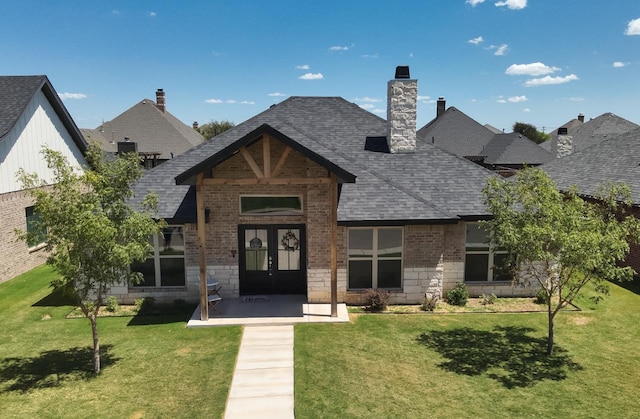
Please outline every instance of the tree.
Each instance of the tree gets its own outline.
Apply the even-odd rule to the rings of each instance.
[[[134,195],[130,187],[144,173],[138,157],[132,153],[107,161],[99,147],[90,145],[86,157],[89,166],[83,171],[69,166],[67,159],[59,152],[46,148],[41,152],[53,174],[53,184],[49,186],[35,174],[29,174],[21,169],[18,174],[21,183],[35,199],[35,210],[39,216],[40,228],[33,229],[45,234],[46,249],[49,253],[47,261],[61,277],[51,284],[56,289],[60,289],[72,296],[86,318],[90,321],[93,339],[93,364],[95,373],[100,373],[100,350],[97,325],[98,312],[111,286],[128,281],[141,281],[141,273],[130,272],[129,266],[133,261],[143,261],[152,250],[149,240],[151,234],[159,232],[162,223],[152,219],[157,202],[157,196],[149,195],[145,197],[142,211],[133,210],[126,202]],[[22,240],[31,240],[30,233],[17,231]]]
[[[204,124],[198,128],[198,132],[205,137],[206,140],[210,139],[223,132],[232,128],[236,124],[227,120],[218,121],[212,120],[211,122]]]
[[[539,144],[550,139],[550,135],[544,133],[537,130],[537,128],[533,125],[521,122],[516,122],[513,127],[513,131],[517,132],[522,134],[537,144]]]
[[[547,354],[552,355],[554,340],[554,319],[558,312],[574,301],[586,284],[593,283],[597,292],[608,294],[607,280],[631,280],[634,273],[633,268],[620,266],[618,262],[624,259],[629,250],[629,241],[637,242],[640,229],[639,220],[628,213],[629,189],[623,185],[605,185],[594,201],[586,201],[579,196],[576,189],[561,193],[550,178],[540,169],[526,168],[516,175],[512,181],[492,178],[483,191],[487,207],[493,215],[493,219],[482,223],[492,241],[498,246],[506,248],[514,257],[514,281],[523,284],[537,284],[546,295],[548,324]]]

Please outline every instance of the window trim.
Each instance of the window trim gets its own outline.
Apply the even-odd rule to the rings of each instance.
[[[135,284],[129,288],[136,290],[149,289],[155,290],[160,289],[176,289],[186,287],[187,282],[186,273],[187,268],[186,261],[186,244],[184,241],[184,234],[185,230],[184,225],[175,225],[166,225],[163,229],[180,227],[182,230],[183,243],[184,249],[182,254],[161,254],[161,244],[160,236],[163,235],[163,230],[159,233],[152,235],[153,245],[153,251],[145,260],[153,259],[155,285]],[[163,259],[182,259],[185,274],[184,283],[181,285],[162,285],[162,277],[161,260]]]
[[[393,291],[402,291],[404,283],[404,256],[405,252],[404,247],[404,226],[361,226],[357,227],[349,227],[347,230],[347,291],[364,291],[371,288],[375,289],[378,288],[378,260],[400,260],[400,287],[380,288]],[[378,231],[385,230],[400,230],[401,236],[400,257],[379,257],[378,252]],[[352,260],[355,261],[371,261],[372,266],[371,279],[371,287],[367,288],[354,288],[350,287],[349,265]],[[351,232],[355,230],[372,230],[372,256],[358,256],[352,257],[349,246],[349,239]]]
[[[35,205],[31,205],[26,207],[25,208],[25,230],[28,234],[31,233],[29,226],[32,225],[32,229],[36,227],[31,224],[35,221],[37,223],[41,223],[41,218],[39,214],[35,211]],[[46,237],[47,229],[41,225],[38,227],[42,227],[38,233],[42,235],[41,240],[36,243],[31,244],[29,241],[26,242],[28,249],[30,252],[38,250],[46,246]],[[31,211],[31,217],[36,218],[30,224],[29,220],[29,213],[30,209]]]
[[[257,216],[261,217],[266,216],[295,216],[304,214],[304,206],[303,195],[299,194],[241,194],[238,199],[239,211],[240,216]],[[251,213],[243,212],[242,207],[242,198],[297,198],[300,203],[300,210],[292,209],[279,212]]]
[[[465,244],[464,275],[464,282],[472,284],[482,284],[493,283],[500,284],[511,283],[511,280],[494,280],[494,273],[495,257],[498,255],[508,255],[509,253],[505,250],[501,250],[489,242],[477,243],[471,243],[467,242],[467,227],[470,225],[476,225],[480,229],[478,222],[467,222],[465,225]],[[467,263],[466,258],[467,255],[487,255],[488,259],[487,278],[488,279],[479,281],[466,280]],[[468,250],[468,248],[472,248],[474,250]]]

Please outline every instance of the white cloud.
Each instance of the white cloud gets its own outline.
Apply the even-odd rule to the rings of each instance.
[[[328,49],[331,51],[346,51],[350,49],[352,47],[346,46],[332,46]]]
[[[570,75],[562,77],[560,76],[556,77],[546,76],[542,78],[531,79],[525,82],[525,85],[529,87],[533,86],[561,84],[580,79],[574,74],[570,74]]]
[[[249,105],[255,105],[255,102],[253,101],[244,100],[244,101],[239,102],[240,104]]]
[[[296,69],[303,70],[309,70],[309,68],[310,68],[308,64],[304,64],[302,65],[298,65],[297,64]]]
[[[614,62],[613,65],[614,68],[620,68],[625,66],[626,64],[626,63],[618,61],[616,62]]]
[[[388,111],[386,109],[382,108],[375,108],[377,109],[373,109],[371,112],[378,114],[384,114]]]
[[[412,52],[409,53],[409,58],[413,58],[414,57],[414,53]]]
[[[360,56],[363,58],[370,58],[375,59],[379,58],[379,54],[377,53],[373,54],[367,54]]]
[[[503,56],[505,55],[508,48],[508,46],[507,44],[503,44],[498,47],[497,48],[494,54],[496,56]]]
[[[157,16],[157,13],[153,11],[152,11],[150,12],[149,13],[149,17],[153,17]]]
[[[375,105],[370,103],[365,103],[363,104],[359,104],[359,106],[363,109],[367,110],[371,110],[375,108]]]
[[[483,42],[484,42],[484,40],[482,36],[478,36],[478,37],[468,40],[467,42],[472,44],[477,45]]]
[[[524,107],[523,112],[527,113],[531,112],[531,109],[529,108],[525,108]]]
[[[299,77],[299,79],[304,80],[318,80],[323,79],[324,76],[320,73],[305,73],[305,74]]]
[[[381,99],[377,98],[373,98],[366,96],[365,97],[357,98],[359,97],[354,98],[354,101],[357,102],[363,102],[374,103],[381,102]]]
[[[528,100],[526,96],[522,95],[520,96],[516,96],[508,98],[507,100],[512,103],[517,103],[524,102]]]
[[[282,97],[287,96],[286,94],[279,92],[272,92],[274,93],[269,93],[268,96],[275,97]]]
[[[205,102],[209,104],[219,104],[223,103],[223,101],[219,99],[206,99]]]
[[[58,93],[59,97],[63,100],[70,99],[84,99],[88,96],[87,95],[82,93],[71,93],[66,92],[62,93]]]
[[[573,97],[569,98],[570,101],[575,102],[581,102],[585,100],[584,98],[580,97]]]
[[[627,28],[625,32],[625,35],[640,35],[640,18],[636,18],[638,19],[631,20],[628,24]]]
[[[504,72],[508,75],[521,75],[538,76],[551,74],[561,69],[557,67],[551,67],[539,62],[524,64],[514,64],[507,68],[508,69]]]
[[[474,7],[478,4],[480,4],[484,2],[486,0],[466,0],[465,4],[469,4],[473,7]]]
[[[503,1],[499,1],[495,3],[495,6],[500,7],[505,6],[512,10],[517,10],[524,9],[527,5],[527,0],[505,0]]]
[[[219,52],[217,51],[216,51],[211,51],[212,55],[217,56],[223,55]]]
[[[417,101],[418,101],[422,103],[434,103],[435,101],[429,96],[417,96]]]

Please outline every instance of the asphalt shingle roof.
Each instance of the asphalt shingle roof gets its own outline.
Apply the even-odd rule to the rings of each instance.
[[[83,153],[86,149],[86,142],[62,102],[46,75],[36,75],[34,76],[0,76],[0,141],[11,130],[37,92],[42,91],[65,127],[75,142]]]
[[[167,111],[163,112],[157,108],[155,102],[149,99],[144,99],[139,102],[112,120],[104,123],[93,130],[83,129],[83,133],[87,139],[97,141],[101,143],[104,151],[111,152],[117,152],[117,143],[124,141],[124,137],[128,137],[129,141],[137,143],[139,152],[160,153],[159,159],[170,159],[201,143],[204,139],[197,131],[183,123]]]
[[[522,164],[537,165],[545,163],[554,159],[554,155],[545,150],[525,136],[519,133],[510,133],[508,134],[496,134],[486,146],[482,152],[486,157],[485,162],[489,164],[498,165],[517,165]]]
[[[432,222],[458,219],[458,217],[487,215],[480,192],[489,177],[494,176],[491,172],[473,163],[433,146],[427,141],[419,139],[416,152],[412,154],[394,154],[364,150],[368,138],[386,137],[387,121],[339,97],[291,97],[208,141],[147,172],[136,187],[138,201],[148,189],[160,194],[160,217],[172,218],[184,200],[190,189],[190,185],[176,185],[175,178],[181,176],[186,183],[190,183],[189,170],[217,155],[265,124],[281,133],[323,159],[356,176],[355,183],[342,183],[338,215],[339,222]]]
[[[631,131],[639,127],[639,125],[611,113],[605,113],[584,123],[568,125],[568,135],[572,136],[573,148],[574,152],[580,151],[606,140]],[[541,144],[543,148],[555,154],[557,146],[557,135],[552,135],[552,139]]]
[[[609,138],[597,144],[541,166],[558,185],[561,190],[565,190],[575,185],[581,194],[588,196],[595,196],[601,186],[608,181],[627,184],[632,189],[632,198],[636,206],[640,203],[640,128],[631,131],[613,138]]]

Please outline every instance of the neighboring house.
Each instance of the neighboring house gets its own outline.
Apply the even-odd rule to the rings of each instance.
[[[508,255],[490,248],[476,221],[488,218],[481,191],[494,172],[447,152],[416,136],[417,84],[401,66],[388,86],[388,112],[387,121],[339,97],[292,97],[196,147],[147,172],[136,186],[136,205],[148,190],[160,196],[160,215],[169,224],[164,233],[152,238],[156,250],[146,262],[132,267],[145,275],[142,285],[114,287],[111,292],[124,302],[149,295],[158,299],[199,300],[206,296],[198,278],[211,275],[220,282],[224,299],[254,294],[305,294],[310,302],[362,303],[365,289],[378,288],[390,290],[392,303],[422,303],[426,293],[440,295],[459,282],[465,281],[471,294],[530,295],[533,291],[514,284],[493,265],[502,265]]]
[[[0,283],[43,263],[47,255],[43,252],[44,243],[36,242],[28,244],[17,240],[15,229],[26,231],[34,228],[32,222],[38,216],[33,209],[34,201],[21,187],[15,173],[21,168],[30,173],[37,173],[39,177],[49,182],[53,179],[53,173],[47,166],[40,152],[44,146],[62,152],[72,166],[80,166],[84,164],[85,141],[47,77],[43,76],[0,76],[0,250],[2,254],[0,261]]]
[[[608,182],[623,183],[631,188],[633,204],[632,209],[635,215],[640,217],[640,127],[634,130],[617,136],[610,136],[596,144],[541,166],[544,171],[556,182],[560,190],[567,190],[573,186],[577,187],[580,194],[586,199],[591,199],[598,194],[599,188]],[[627,260],[628,264],[640,273],[640,248],[633,245],[630,256]],[[575,137],[568,135],[558,135],[559,142],[566,144],[571,144]]]
[[[444,98],[440,97],[437,102],[436,117],[417,132],[419,138],[449,152],[465,158],[496,172],[504,176],[510,176],[525,165],[536,166],[551,160],[553,156],[550,152],[543,149],[525,136],[518,133],[506,134],[489,125],[482,125],[453,106],[445,110],[446,104]]]
[[[149,99],[142,100],[112,120],[104,123],[95,129],[85,129],[81,130],[88,142],[93,141],[99,142],[105,152],[114,154],[118,152],[137,151],[143,160],[146,168],[151,168],[174,157],[203,142],[204,138],[197,130],[184,124],[173,115],[166,110],[165,93],[162,88],[156,91],[156,102]]]
[[[551,139],[541,144],[541,147],[558,157],[562,157],[568,154],[582,150],[609,139],[631,131],[639,127],[637,124],[611,113],[605,113],[584,123],[584,117],[581,113],[577,119],[570,121],[551,133]],[[558,133],[559,131],[572,137],[572,145],[571,149],[563,148],[561,144],[558,150]]]

